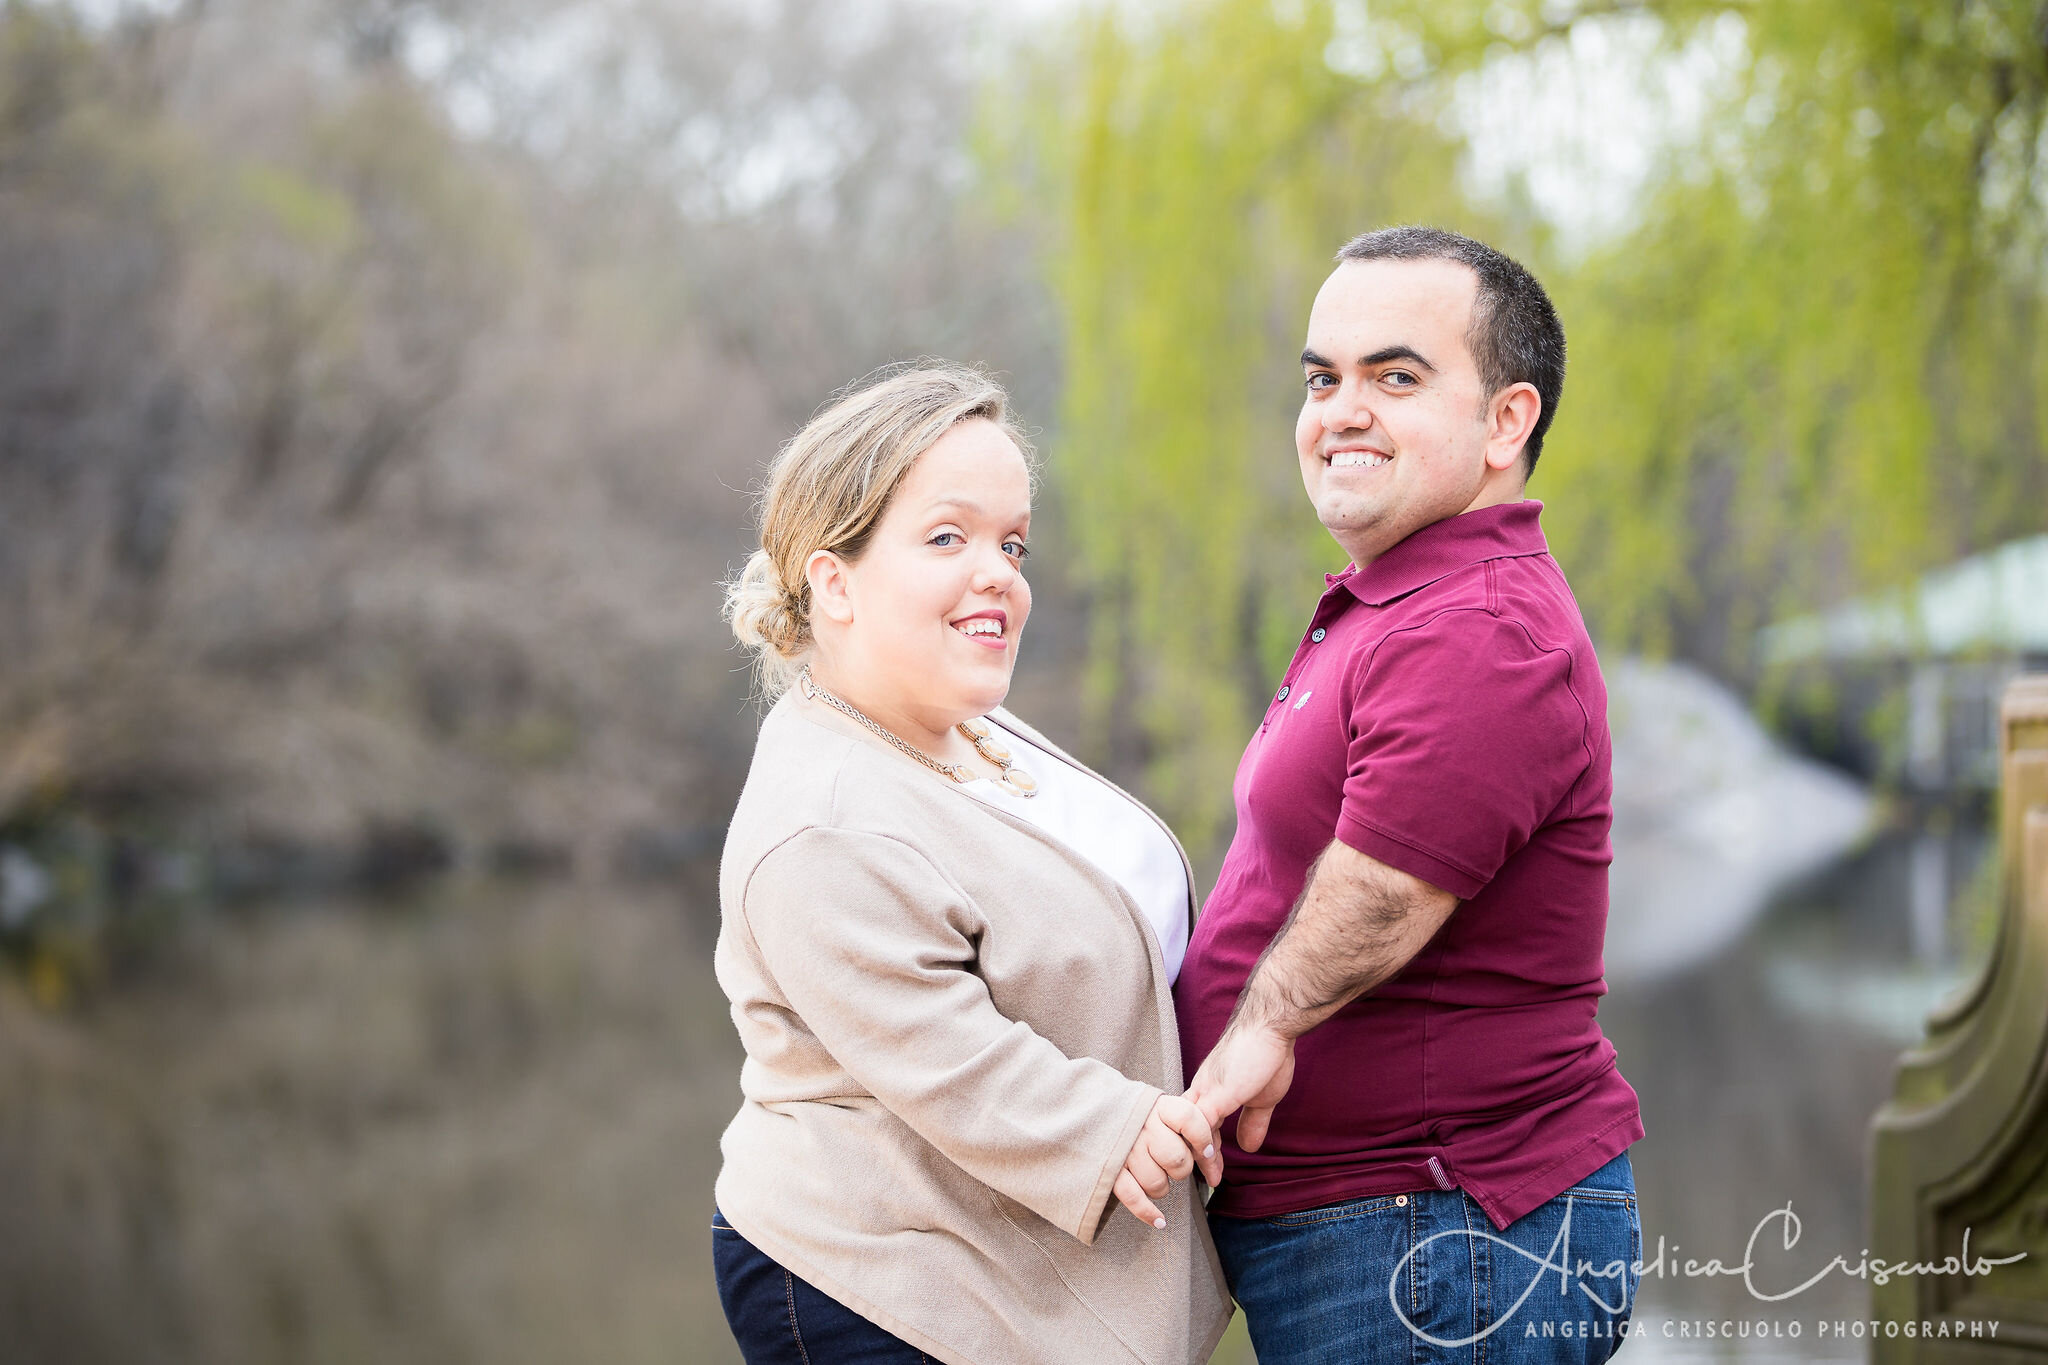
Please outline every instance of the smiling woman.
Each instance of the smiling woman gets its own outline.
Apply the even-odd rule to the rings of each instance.
[[[717,972],[746,1052],[742,1106],[725,1133],[712,1235],[721,1301],[747,1361],[1205,1362],[1227,1320],[1230,1304],[1190,1175],[1222,1176],[1213,1131],[1185,1099],[1171,989],[1193,922],[1192,878],[1178,842],[1150,812],[1002,709],[1032,597],[1023,573],[1033,488],[1025,446],[999,386],[974,370],[929,363],[886,373],[814,417],[772,463],[763,502],[760,546],[727,593],[734,633],[756,653],[771,707],[723,850]]]

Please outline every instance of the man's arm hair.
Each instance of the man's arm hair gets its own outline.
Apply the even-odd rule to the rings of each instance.
[[[1311,868],[1303,894],[1256,965],[1231,1017],[1230,1029],[1265,1028],[1291,1039],[1305,1034],[1354,999],[1395,975],[1434,935],[1458,903],[1456,896],[1334,840]]]

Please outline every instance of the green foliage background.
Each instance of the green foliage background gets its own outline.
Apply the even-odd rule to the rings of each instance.
[[[1217,825],[1237,748],[1337,552],[1314,524],[1295,481],[1288,416],[1299,380],[1290,359],[1325,262],[1351,233],[1395,221],[1432,221],[1496,241],[1538,269],[1565,315],[1573,359],[1558,422],[1531,491],[1603,648],[1680,655],[1753,683],[1752,631],[1773,616],[1893,583],[1979,547],[2048,527],[2042,374],[2044,31],[2033,3],[1953,3],[1593,4],[1196,0],[1173,9],[1099,7],[1037,76],[1036,98],[1002,103],[998,176],[1026,166],[1052,210],[1049,257],[1063,316],[1066,374],[1054,471],[1095,609],[1088,696],[1099,752],[1134,734],[1155,795],[1197,842]],[[1674,53],[1709,25],[1738,25],[1741,56],[1693,143],[1664,160],[1633,224],[1583,255],[1566,252],[1528,212],[1464,199],[1446,109],[1456,81],[1569,40],[1577,24],[1656,23],[1662,52]]]
[[[1331,559],[1331,546],[1298,515],[1299,485],[1289,434],[1300,324],[1343,223],[1456,213],[1453,144],[1393,93],[1340,75],[1323,59],[1333,25],[1327,6],[1286,13],[1265,4],[1212,4],[1149,27],[1105,8],[1063,40],[1063,77],[1040,86],[1025,147],[1051,213],[1049,270],[1061,310],[1064,374],[1053,474],[1080,576],[1092,593],[1090,665],[1084,693],[1091,743],[1123,767],[1141,765],[1193,844],[1207,844],[1217,824],[1252,696],[1293,640],[1305,565]]]

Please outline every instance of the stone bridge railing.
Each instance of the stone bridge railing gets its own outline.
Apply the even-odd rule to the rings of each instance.
[[[1872,1351],[1877,1362],[2048,1362],[2048,677],[2032,675],[2010,684],[2001,704],[2000,897],[1998,936],[1985,970],[1972,986],[1930,1019],[1926,1042],[1901,1059],[1893,1096],[1872,1122],[1872,1260],[1947,1265],[1936,1273],[1899,1275],[1871,1289],[1874,1320],[1899,1326],[1880,1331]],[[1990,1268],[1984,1262],[2023,1254],[2024,1259]],[[1997,1322],[1996,1338],[1971,1327]]]

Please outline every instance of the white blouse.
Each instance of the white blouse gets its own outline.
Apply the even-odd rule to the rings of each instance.
[[[1153,818],[1114,788],[998,725],[1001,742],[1012,751],[1017,765],[1039,783],[1037,795],[1027,798],[1010,794],[985,777],[962,785],[963,790],[990,804],[1022,818],[1082,854],[1113,879],[1131,896],[1154,929],[1163,956],[1169,984],[1177,980],[1188,942],[1190,888],[1184,865],[1172,840]]]

